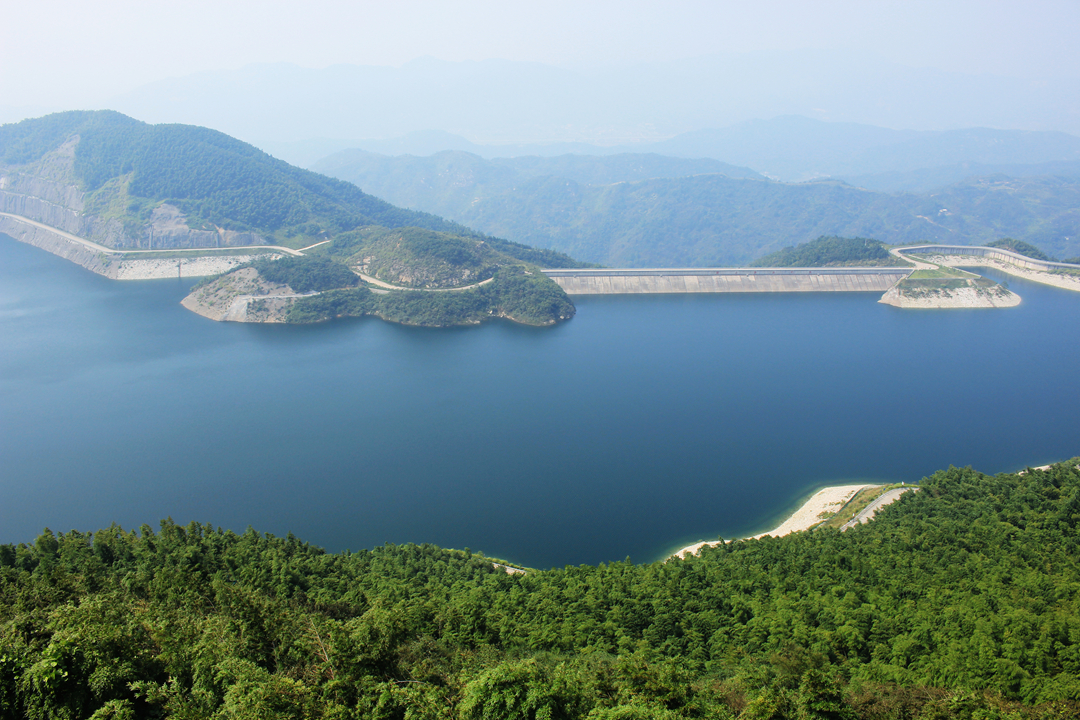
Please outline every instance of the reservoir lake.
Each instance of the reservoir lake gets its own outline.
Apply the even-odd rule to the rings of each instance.
[[[466,548],[538,568],[618,560],[651,561],[695,540],[740,536],[770,528],[820,486],[859,482],[914,482],[951,464],[996,474],[1080,456],[1080,294],[979,270],[1022,295],[1020,307],[996,310],[903,310],[879,304],[877,293],[763,294],[577,297],[577,318],[551,328],[531,328],[504,322],[454,329],[409,328],[366,317],[308,326],[217,324],[179,306],[193,280],[121,282],[106,279],[49,254],[0,235],[0,542],[31,542],[43,529],[92,531],[115,522],[129,529],[171,518],[298,537],[332,551],[408,542]]]

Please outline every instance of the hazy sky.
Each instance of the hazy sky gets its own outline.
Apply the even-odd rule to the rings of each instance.
[[[843,49],[870,52],[907,65],[970,73],[989,73],[1035,77],[1080,75],[1080,3],[1076,0],[960,0],[956,1],[790,0],[705,1],[583,0],[404,0],[372,2],[365,0],[262,0],[253,3],[224,0],[101,0],[41,0],[5,3],[0,34],[0,105],[72,107],[98,102],[151,81],[206,70],[234,68],[257,62],[290,62],[314,69],[338,63],[396,65],[427,55],[446,60],[512,59],[570,66],[686,58],[714,53],[782,49]]]

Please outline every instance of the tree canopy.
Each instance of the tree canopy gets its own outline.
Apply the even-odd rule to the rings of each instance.
[[[752,263],[752,267],[819,267],[864,265],[887,266],[896,265],[902,262],[891,255],[880,241],[859,237],[849,238],[833,236],[821,236],[815,240],[793,247],[788,247],[760,258]]]
[[[483,555],[425,545],[391,546],[331,555],[298,539],[165,521],[157,529],[44,532],[32,542],[0,546],[0,718],[160,717],[735,718],[1063,718],[1080,714],[1080,472],[1075,459],[1045,469],[993,476],[955,467],[935,474],[868,523],[844,533],[832,530],[726,543],[686,559],[643,565],[625,562],[508,574]]]

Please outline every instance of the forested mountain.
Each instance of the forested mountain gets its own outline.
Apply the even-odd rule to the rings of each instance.
[[[110,111],[61,113],[0,127],[0,160],[10,180],[5,184],[5,196],[33,195],[32,180],[39,168],[34,166],[49,155],[73,156],[69,172],[56,179],[76,186],[82,193],[80,210],[122,222],[135,242],[154,219],[154,211],[166,204],[178,208],[189,228],[213,231],[219,229],[255,233],[276,243],[297,246],[362,225],[419,226],[442,231],[470,233],[466,228],[425,213],[404,210],[359,191],[355,186],[288,165],[243,142],[206,128],[180,125],[149,125]]]
[[[454,214],[477,201],[506,194],[521,186],[531,186],[535,182],[566,180],[579,185],[603,185],[659,178],[677,178],[705,174],[721,174],[731,177],[763,179],[751,170],[708,159],[695,160],[644,154],[624,154],[607,156],[565,155],[550,157],[529,156],[486,160],[474,154],[456,151],[443,151],[427,157],[389,156],[357,150],[346,150],[329,156],[312,166],[315,171],[344,179],[403,206],[416,208],[423,207],[434,213]]]
[[[240,232],[290,247],[301,247],[363,226],[414,227],[489,241],[504,252],[533,263],[575,265],[571,258],[480,235],[461,225],[427,213],[403,209],[360,191],[355,185],[289,165],[245,143],[208,128],[182,125],[149,125],[112,111],[73,111],[0,126],[0,208],[19,213],[33,200],[62,205],[64,210],[122,224],[124,231],[96,239],[116,248],[141,244],[165,215],[173,231],[177,224],[194,231],[206,231],[207,244],[218,244],[224,231]],[[183,242],[199,244],[187,233]],[[31,217],[48,224],[50,218]],[[166,207],[179,212],[164,213]]]
[[[416,209],[436,212],[476,229],[532,245],[555,248],[586,261],[617,267],[668,267],[745,265],[770,252],[824,235],[870,237],[891,244],[940,243],[980,245],[1006,235],[1038,245],[1059,258],[1080,254],[1080,180],[1054,176],[1018,178],[995,176],[968,179],[930,194],[890,194],[860,189],[832,179],[798,184],[716,174],[675,175],[607,184],[602,173],[594,173],[595,185],[586,174],[541,175],[525,178],[509,168],[529,166],[557,170],[557,159],[484,160],[464,153],[441,153],[428,158],[374,156],[356,152],[335,154],[316,166],[336,176],[359,184],[368,192]]]
[[[866,238],[847,238],[822,236],[812,241],[793,247],[788,247],[760,258],[753,263],[753,267],[825,267],[870,266],[881,267],[911,265],[890,254],[881,242]]]
[[[1074,718],[1080,713],[1080,477],[1075,459],[1048,468],[994,477],[955,467],[931,476],[868,524],[841,533],[833,529],[722,544],[695,557],[646,565],[626,562],[510,574],[480,554],[409,544],[330,555],[299,540],[192,524],[60,533],[45,530],[33,543],[0,546],[0,718],[207,718],[246,717],[467,718],[720,719],[847,718],[852,720]]]
[[[148,125],[114,112],[65,112],[0,128],[0,209],[115,248],[167,249],[275,244],[316,250],[324,258],[310,262],[291,258],[280,267],[261,261],[253,266],[256,275],[287,294],[341,290],[333,295],[297,299],[293,321],[321,320],[344,315],[375,314],[388,319],[427,325],[474,323],[490,317],[505,317],[534,324],[547,324],[574,316],[573,305],[557,285],[537,271],[537,266],[576,266],[581,264],[562,254],[478,234],[465,227],[427,213],[402,209],[360,191],[355,185],[291,166],[239,141],[207,128],[178,125]],[[453,295],[403,291],[377,295],[358,285],[353,266],[400,287],[428,290],[459,289]],[[220,291],[202,295],[223,319],[238,290],[232,274],[216,282]],[[257,296],[266,285],[244,267],[244,276]]]

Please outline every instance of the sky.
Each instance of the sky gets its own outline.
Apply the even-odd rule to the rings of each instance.
[[[496,58],[577,67],[682,59],[723,52],[740,53],[767,50],[836,49],[864,52],[906,65],[966,73],[1042,78],[1080,76],[1080,44],[1074,39],[1080,26],[1080,3],[1075,0],[1033,0],[1025,3],[996,0],[855,0],[740,0],[736,1],[668,0],[531,0],[398,0],[394,2],[359,0],[261,0],[255,3],[226,0],[100,0],[39,0],[5,4],[0,34],[0,105],[10,108],[28,106],[62,109],[88,106],[156,80],[259,63],[290,62],[310,69],[342,64],[397,66],[424,55],[452,61]]]

